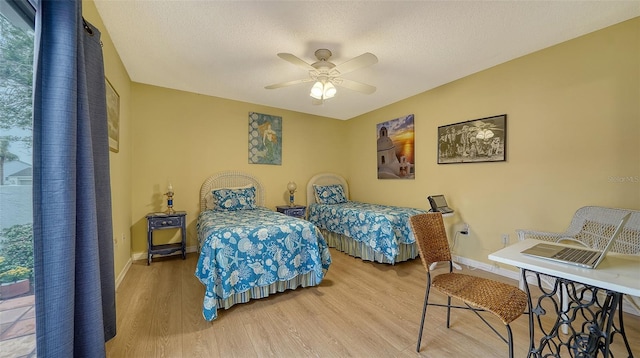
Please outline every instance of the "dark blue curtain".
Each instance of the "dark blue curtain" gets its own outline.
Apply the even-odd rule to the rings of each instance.
[[[82,20],[82,1],[66,0],[42,0],[37,4],[36,19],[36,42],[34,86],[34,186],[34,254],[37,354],[41,357],[105,357],[104,342],[115,335],[115,284],[113,262],[111,203],[109,171],[109,152],[103,59],[99,30]]]

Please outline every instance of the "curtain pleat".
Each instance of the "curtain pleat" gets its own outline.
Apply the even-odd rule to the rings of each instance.
[[[94,199],[90,204],[96,209],[98,238],[99,265],[102,301],[102,307],[105,342],[116,335],[116,310],[114,264],[112,212],[110,178],[108,126],[104,66],[102,47],[99,30],[89,23],[85,23],[90,32],[84,31],[83,36],[85,48],[85,66],[87,77],[89,112],[90,126],[91,124],[92,152],[94,165],[93,174],[95,185],[95,195],[86,197]]]
[[[36,60],[34,80],[34,255],[37,355],[43,357],[105,357],[104,342],[115,335],[115,282],[113,270],[113,257],[109,157],[103,60],[99,31],[91,26],[92,35],[83,28],[81,1],[65,0],[39,1],[36,14]]]

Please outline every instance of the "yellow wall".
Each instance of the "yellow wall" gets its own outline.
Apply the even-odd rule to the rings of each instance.
[[[640,209],[640,17],[558,45],[486,70],[348,121],[347,134],[349,140],[348,176],[353,200],[427,208],[428,194],[444,194],[456,213],[454,217],[444,219],[451,236],[458,224],[463,221],[471,225],[470,235],[458,237],[456,249],[458,255],[489,264],[488,254],[502,247],[501,234],[510,234],[511,241],[516,240],[515,229],[523,228],[563,232],[577,208],[590,205]],[[437,126],[507,113],[507,162],[436,165]],[[376,176],[376,124],[412,113],[415,115],[416,180],[378,180]]]
[[[84,0],[82,4],[84,18],[100,30],[103,49],[105,75],[119,95],[120,99],[120,110],[119,153],[110,152],[110,178],[112,193],[112,212],[114,243],[114,271],[117,279],[122,279],[121,275],[131,259],[131,202],[130,197],[132,176],[131,171],[132,159],[131,136],[131,119],[130,114],[131,98],[130,91],[131,81],[97,11],[93,2]]]
[[[209,176],[220,171],[239,170],[253,174],[260,179],[265,188],[265,205],[270,208],[287,203],[288,197],[286,186],[289,181],[295,181],[298,185],[296,203],[306,203],[305,186],[310,177],[319,172],[330,171],[346,174],[347,162],[344,158],[345,139],[344,122],[285,110],[135,83],[132,87],[132,113],[133,163],[131,200],[133,228],[133,254],[146,252],[146,213],[167,209],[165,193],[170,180],[175,192],[174,209],[187,211],[187,246],[197,246],[195,224],[199,209],[199,193],[202,182]],[[282,165],[270,165],[248,164],[248,112],[256,112],[283,117],[283,140]],[[154,241],[157,233],[159,242],[177,239],[177,234],[154,231]]]
[[[225,170],[243,170],[256,175],[266,187],[266,204],[270,207],[286,203],[286,182],[295,180],[299,187],[295,202],[306,203],[304,186],[309,178],[318,172],[331,171],[345,175],[350,184],[352,200],[427,208],[426,195],[443,193],[457,213],[446,221],[449,230],[464,220],[471,226],[470,235],[458,237],[457,255],[488,263],[487,254],[501,247],[500,234],[510,234],[515,241],[515,228],[527,228],[560,231],[566,228],[573,212],[580,206],[593,205],[640,209],[640,17],[503,64],[347,121],[340,121],[273,108],[161,88],[131,82],[92,2],[85,0],[83,4],[85,18],[102,30],[106,75],[120,95],[120,152],[110,154],[116,275],[120,276],[132,257],[146,253],[146,213],[166,209],[165,193],[168,182],[173,182],[175,208],[188,211],[188,246],[196,246],[195,225],[200,184],[208,175]],[[438,126],[505,113],[508,115],[507,162],[436,165],[437,131]],[[411,113],[415,114],[416,180],[378,180],[376,173],[376,124]],[[248,111],[283,116],[283,162],[281,166],[247,164]]]

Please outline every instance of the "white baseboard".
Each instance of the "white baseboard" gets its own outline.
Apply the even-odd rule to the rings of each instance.
[[[123,280],[126,274],[131,266],[132,262],[132,261],[131,257],[127,262],[125,266],[116,279],[115,284],[115,285],[116,291]]]
[[[518,281],[520,280],[520,273],[515,271],[507,270],[485,263],[458,256],[453,256],[454,262],[464,265],[471,269],[479,269]],[[623,311],[636,316],[640,316],[640,305],[636,302],[640,302],[640,299],[637,297],[625,296],[625,301],[628,303],[623,305]],[[527,277],[527,281],[533,285],[537,285],[537,283],[533,281],[531,277]]]

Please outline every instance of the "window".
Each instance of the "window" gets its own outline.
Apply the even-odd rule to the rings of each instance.
[[[0,332],[2,336],[0,343],[0,351],[11,356],[34,356],[36,346],[35,329],[25,329],[34,326],[33,274],[32,193],[32,103],[34,36],[34,8],[27,2],[0,0],[0,284],[0,302],[5,301],[2,307],[12,312],[0,312]]]

